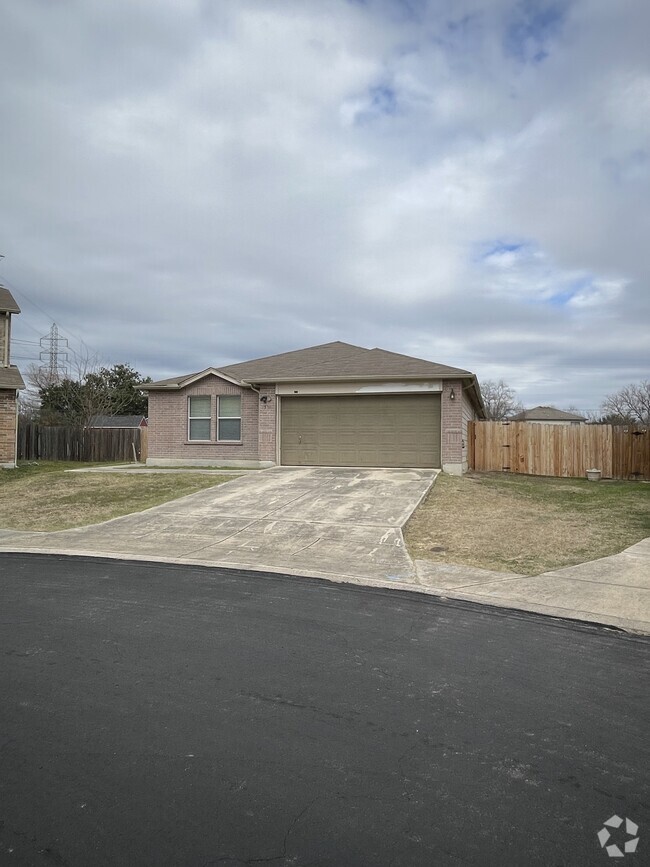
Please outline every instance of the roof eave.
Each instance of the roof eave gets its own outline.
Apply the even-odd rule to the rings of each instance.
[[[462,379],[470,378],[473,374],[463,371],[456,373],[434,373],[374,375],[363,374],[339,376],[327,376],[323,375],[311,376],[262,377],[251,377],[243,381],[243,384],[252,384],[257,385],[275,383],[310,382],[341,382],[362,380],[366,381],[392,381],[415,380]]]

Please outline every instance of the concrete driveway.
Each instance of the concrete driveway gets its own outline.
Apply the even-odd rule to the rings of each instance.
[[[0,531],[0,549],[117,556],[292,572],[315,576],[413,582],[416,570],[406,551],[401,529],[435,480],[437,471],[422,470],[380,469],[278,468],[248,475],[145,511],[84,528],[50,533]]]

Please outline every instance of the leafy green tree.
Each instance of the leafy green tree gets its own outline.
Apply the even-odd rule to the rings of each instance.
[[[152,381],[151,377],[143,378],[129,364],[117,364],[110,368],[103,367],[96,373],[91,373],[86,377],[85,386],[100,398],[104,397],[109,409],[105,414],[147,415],[147,395],[139,389],[142,384]]]
[[[88,426],[96,415],[147,415],[147,395],[141,391],[140,386],[151,381],[150,377],[144,378],[129,365],[119,364],[109,368],[103,367],[96,371],[86,373],[78,379],[64,378],[52,384],[45,385],[39,389],[41,422],[50,425],[61,424]]]

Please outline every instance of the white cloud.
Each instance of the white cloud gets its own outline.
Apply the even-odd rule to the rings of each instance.
[[[6,278],[75,335],[82,336],[110,361],[127,361],[155,377],[340,338],[417,354],[520,384],[527,402],[571,402],[588,409],[624,381],[649,375],[648,347],[639,325],[648,321],[650,273],[644,239],[650,235],[650,71],[645,38],[650,12],[632,1],[584,0],[563,4],[451,2],[406,5],[394,0],[306,4],[293,0],[223,4],[121,0],[105,6],[26,0],[7,9],[0,35],[3,201],[10,204],[0,218]],[[15,335],[26,339],[49,327],[48,317],[24,300]]]

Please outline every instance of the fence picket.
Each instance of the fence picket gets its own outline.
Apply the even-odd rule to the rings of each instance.
[[[147,456],[147,429],[131,428],[98,429],[57,426],[51,427],[25,422],[19,424],[18,433],[18,460],[38,460],[100,462],[133,462],[134,458],[133,449],[134,445],[138,460],[145,461]]]
[[[581,425],[556,425],[521,422],[495,422],[479,421],[470,423],[468,431],[470,468],[479,471],[496,471],[562,477],[585,477],[587,469],[598,468],[606,478],[650,480],[650,430],[644,426]]]

